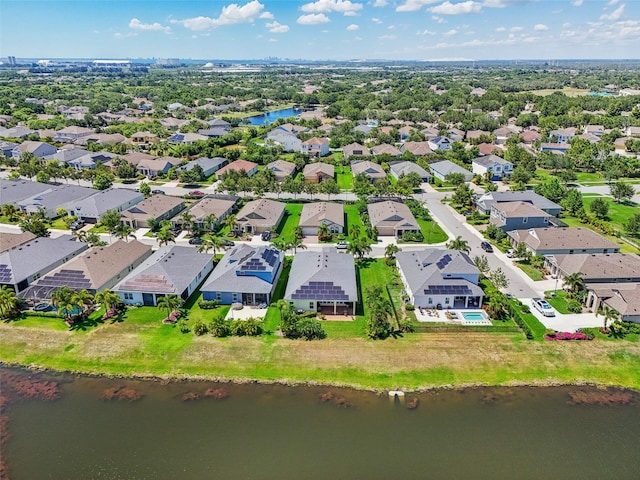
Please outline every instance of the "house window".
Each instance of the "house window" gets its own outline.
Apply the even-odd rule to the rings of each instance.
[[[549,218],[547,217],[544,218],[544,223],[548,223],[549,222]]]
[[[221,302],[222,298],[221,292],[216,292],[216,298],[219,302],[220,300]]]
[[[450,298],[449,297],[445,297],[445,304],[447,304],[447,306],[450,302]]]
[[[314,302],[309,302],[309,309],[312,310],[314,309]]]
[[[433,301],[432,297],[429,297],[428,300],[428,304],[432,304],[433,302]]]
[[[522,223],[526,223],[528,222],[528,218],[527,217],[523,217],[522,222]]]
[[[608,249],[604,249],[603,252],[605,254],[609,253],[608,252]]]
[[[574,250],[569,250],[569,254],[573,254],[574,252]]]
[[[131,293],[125,293],[124,296],[125,300],[133,300],[133,294]]]

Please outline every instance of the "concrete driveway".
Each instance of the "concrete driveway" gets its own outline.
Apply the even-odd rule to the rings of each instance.
[[[554,330],[568,332],[575,332],[578,328],[599,327],[603,326],[604,317],[600,316],[596,317],[595,313],[561,314],[555,310],[555,317],[548,317],[544,316],[532,306],[531,298],[517,298],[524,304],[530,307],[532,314],[546,327]]]

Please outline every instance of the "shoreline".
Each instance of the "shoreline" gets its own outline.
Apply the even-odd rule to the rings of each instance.
[[[393,390],[398,390],[408,394],[416,394],[443,391],[457,391],[469,389],[494,388],[521,388],[586,387],[601,389],[611,388],[621,390],[628,390],[640,394],[640,389],[618,384],[589,381],[566,382],[553,380],[537,381],[513,381],[500,384],[490,384],[481,382],[425,386],[414,389],[401,387],[391,388],[375,388],[341,382],[320,382],[311,380],[301,381],[282,379],[271,380],[267,379],[219,377],[211,377],[185,374],[177,375],[159,375],[148,373],[116,374],[105,372],[98,373],[81,370],[60,370],[38,365],[25,365],[18,363],[10,363],[0,360],[0,368],[14,369],[15,368],[34,373],[40,373],[52,375],[69,375],[100,379],[114,379],[144,381],[163,383],[174,383],[185,382],[202,383],[206,382],[223,384],[246,385],[250,384],[289,387],[290,388],[313,387],[339,388],[374,393],[380,396]]]

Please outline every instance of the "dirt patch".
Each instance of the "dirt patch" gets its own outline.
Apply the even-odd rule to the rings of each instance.
[[[354,406],[343,397],[335,394],[331,391],[327,391],[327,392],[319,394],[318,397],[321,403],[328,403],[340,408],[348,408]]]
[[[623,390],[609,389],[591,390],[576,390],[569,392],[570,399],[568,403],[571,405],[596,405],[611,406],[620,405],[625,406],[634,404],[635,399],[635,395],[631,392]]]
[[[197,400],[200,398],[200,394],[199,394],[196,392],[187,392],[182,395],[182,401],[192,401]]]
[[[230,396],[230,393],[226,390],[222,388],[209,388],[204,393],[205,397],[211,398],[219,400],[227,398]]]
[[[100,398],[104,400],[123,400],[131,402],[138,401],[144,397],[143,393],[132,388],[123,386],[107,388],[103,391]]]

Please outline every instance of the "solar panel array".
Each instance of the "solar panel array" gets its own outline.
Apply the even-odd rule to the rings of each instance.
[[[242,265],[240,269],[242,271],[266,271],[267,269],[263,262],[260,258],[253,257]]]
[[[279,253],[277,250],[273,249],[265,249],[262,255],[262,258],[272,267],[276,264],[279,257]]]
[[[8,284],[11,282],[12,276],[12,271],[7,264],[0,264],[0,283],[3,284]]]
[[[89,279],[87,279],[83,271],[63,269],[54,274],[43,277],[38,281],[38,286],[45,286],[58,287],[67,286],[74,290],[91,289],[92,285]]]
[[[303,285],[292,294],[291,298],[295,300],[327,300],[348,301],[349,297],[345,293],[343,289],[339,286],[334,285],[333,282],[318,282],[312,281],[307,284]]]
[[[441,257],[441,258],[436,264],[439,269],[441,270],[445,267],[450,263],[452,259],[450,255],[446,254]]]
[[[429,285],[427,289],[424,290],[425,295],[471,295],[472,293],[471,289],[465,285]]]

